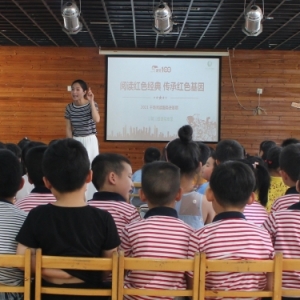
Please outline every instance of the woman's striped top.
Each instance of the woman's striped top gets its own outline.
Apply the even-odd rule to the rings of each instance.
[[[74,103],[71,103],[67,105],[65,112],[65,118],[70,120],[72,127],[72,132],[73,136],[80,137],[88,136],[89,135],[95,134],[97,133],[96,128],[96,123],[93,121],[92,116],[91,107],[90,103],[84,104],[86,105],[78,106],[74,105]],[[95,106],[98,111],[98,106],[95,102]]]

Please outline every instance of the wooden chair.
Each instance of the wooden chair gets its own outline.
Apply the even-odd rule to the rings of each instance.
[[[117,277],[118,267],[118,252],[113,253],[113,258],[92,258],[72,257],[50,256],[46,256],[42,255],[41,249],[37,249],[36,256],[36,266],[35,289],[35,300],[41,300],[41,294],[64,295],[108,296],[111,296],[112,300],[117,300],[117,283],[118,275]],[[87,289],[56,287],[42,287],[42,268],[62,269],[79,270],[112,271],[112,289]]]
[[[254,297],[258,298],[263,297],[272,297],[273,300],[281,300],[281,283],[282,261],[282,253],[276,253],[274,260],[206,260],[206,253],[201,253],[200,262],[200,275],[199,296],[199,300],[203,300],[207,297],[224,297],[249,298]],[[268,291],[241,291],[243,290],[235,291],[228,291],[206,290],[205,287],[206,272],[238,272],[242,273],[253,272],[263,272],[274,273],[274,277],[273,286],[272,290]]]
[[[283,259],[282,267],[282,271],[300,271],[300,259]],[[300,297],[300,287],[297,289],[282,289],[282,296],[285,297]]]
[[[152,296],[174,296],[190,296],[194,300],[198,300],[199,271],[200,265],[200,257],[199,253],[196,254],[194,259],[164,259],[144,258],[140,258],[124,257],[123,250],[119,254],[119,265],[118,296],[118,300],[123,300],[124,296],[125,295]],[[141,289],[125,288],[124,284],[125,270],[161,271],[168,271],[172,272],[185,271],[194,271],[194,280],[193,278],[194,285],[193,289],[180,290],[158,289]]]
[[[0,267],[11,267],[20,268],[24,269],[24,282],[23,286],[14,286],[0,285],[0,292],[3,293],[7,292],[12,293],[23,293],[24,295],[24,300],[30,300],[30,292],[31,270],[31,253],[30,249],[26,249],[25,253],[24,255],[6,254],[1,254],[0,257]]]

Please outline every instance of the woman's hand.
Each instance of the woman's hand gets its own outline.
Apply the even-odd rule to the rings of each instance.
[[[87,92],[87,99],[90,103],[94,101],[94,95],[90,87]]]

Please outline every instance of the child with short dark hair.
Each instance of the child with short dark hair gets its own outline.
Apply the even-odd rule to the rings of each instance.
[[[274,212],[269,215],[268,219],[264,222],[263,226],[269,233],[271,237],[275,251],[283,253],[283,259],[299,259],[300,223],[300,210],[299,193],[298,195],[298,202],[297,202],[286,209]],[[282,289],[286,290],[293,289],[298,289],[300,284],[300,271],[283,271],[282,276]],[[282,297],[283,300],[299,300],[300,298],[292,297]],[[300,190],[300,178],[299,173],[296,187],[299,192]]]
[[[299,201],[299,193],[296,188],[296,185],[300,171],[300,144],[290,144],[282,149],[279,160],[280,171],[284,184],[290,187],[286,191],[285,195],[276,199],[271,208],[271,213],[275,211],[286,209]]]
[[[150,163],[155,161],[159,161],[161,156],[160,150],[158,148],[154,147],[148,147],[145,151],[143,160],[144,164]],[[132,181],[136,183],[140,183],[141,181],[142,173],[142,169],[138,169],[132,176]],[[143,203],[140,199],[139,197],[134,197],[130,199],[130,203],[137,207],[140,207]],[[137,194],[139,193],[139,189],[138,188],[134,188],[133,190],[133,194]]]
[[[22,199],[27,196],[28,196],[31,191],[34,187],[34,185],[30,183],[29,184],[27,170],[25,163],[25,158],[27,154],[28,151],[33,148],[39,146],[45,146],[46,144],[41,142],[35,141],[27,141],[29,142],[24,142],[24,146],[22,149],[21,162],[23,165],[24,170],[25,168],[25,174],[23,175],[24,183],[23,188],[19,191],[18,192],[16,196],[16,200]]]
[[[216,166],[210,179],[210,186],[206,193],[208,201],[211,201],[216,214],[213,222],[198,230],[191,236],[189,244],[189,257],[193,258],[196,252],[205,252],[208,259],[224,259],[241,260],[248,259],[263,260],[272,259],[274,255],[274,251],[270,237],[267,231],[246,220],[243,211],[246,205],[251,203],[254,199],[255,177],[253,171],[244,163],[237,161],[229,161]],[[246,290],[263,290],[267,283],[267,278],[266,274],[252,273],[206,273],[206,289],[213,290],[238,290],[242,287]],[[187,274],[192,277],[191,273]]]
[[[133,205],[129,204],[129,196],[132,189],[132,179],[131,181],[132,171],[130,161],[124,156],[118,154],[108,153],[100,154],[94,158],[92,165],[93,177],[92,181],[98,192],[94,193],[93,198],[87,203],[90,205],[108,211],[113,217],[117,227],[119,235],[120,235],[124,227],[128,224],[136,220],[140,220],[140,216],[137,210]]]
[[[21,164],[17,157],[10,150],[0,150],[0,254],[15,254],[17,249],[17,242],[14,240],[26,218],[27,214],[13,205],[14,198],[18,190],[22,187],[23,183],[21,168]],[[22,271],[16,268],[0,268],[0,284],[13,286],[22,285],[23,283],[24,276]],[[14,299],[19,300],[23,299],[23,294],[9,293],[0,293],[0,299]]]
[[[229,160],[234,160],[243,159],[244,157],[244,150],[240,143],[235,140],[231,140],[228,139],[220,141],[217,145],[215,154],[216,160],[216,164],[219,164]]]
[[[42,165],[43,169],[45,186],[51,190],[57,201],[46,205],[39,206],[31,210],[16,238],[18,245],[17,254],[23,254],[28,247],[34,253],[37,248],[41,248],[44,255],[86,257],[112,257],[113,252],[117,250],[120,242],[116,226],[112,217],[108,212],[89,206],[85,201],[85,192],[87,184],[91,181],[92,175],[87,151],[81,143],[73,139],[63,139],[52,143],[45,152]],[[45,286],[60,286],[84,288],[100,288],[104,286],[101,278],[102,272],[94,271],[60,270],[44,269],[42,274]],[[43,295],[42,299],[90,299],[89,297],[81,296]]]
[[[167,162],[154,162],[143,166],[142,173],[142,187],[140,191],[140,198],[148,204],[149,210],[145,215],[144,219],[130,224],[125,227],[121,239],[121,248],[124,252],[125,256],[136,257],[161,258],[166,259],[187,258],[188,243],[189,237],[193,230],[190,226],[179,220],[175,208],[175,202],[181,199],[180,174],[180,169],[176,166]],[[177,289],[186,289],[185,273],[183,272],[129,271],[125,279],[125,286],[143,289],[158,289],[162,288]],[[144,299],[144,297],[135,296],[131,296],[127,299]],[[161,299],[158,297],[147,297],[147,299]],[[174,299],[170,297],[163,297],[163,299]]]
[[[15,205],[19,208],[26,212],[28,212],[33,208],[40,205],[43,205],[57,201],[56,199],[49,189],[45,187],[43,179],[44,175],[42,168],[42,164],[43,156],[46,150],[47,150],[47,146],[38,146],[30,149],[27,153],[25,159],[27,169],[28,179],[29,183],[34,185],[34,188],[28,196],[22,199],[16,201]]]

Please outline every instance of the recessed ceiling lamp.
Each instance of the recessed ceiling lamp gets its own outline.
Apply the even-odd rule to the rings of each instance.
[[[154,24],[153,28],[156,33],[159,34],[167,34],[171,32],[173,28],[172,13],[168,5],[164,2],[160,2],[160,3],[154,10]]]
[[[244,8],[244,12],[245,22],[242,28],[242,31],[248,36],[258,36],[263,30],[262,20],[264,14],[260,7],[256,5],[252,5],[247,9]],[[263,2],[263,7],[264,5],[264,0]]]
[[[63,0],[62,0],[61,4],[62,8],[61,10],[62,16],[64,20],[64,26],[63,31],[64,31],[68,34],[76,34],[82,30],[82,24],[79,20],[80,15],[81,11],[81,0],[80,3],[80,11],[78,8],[75,2],[74,1],[70,1],[66,2],[63,6]]]

